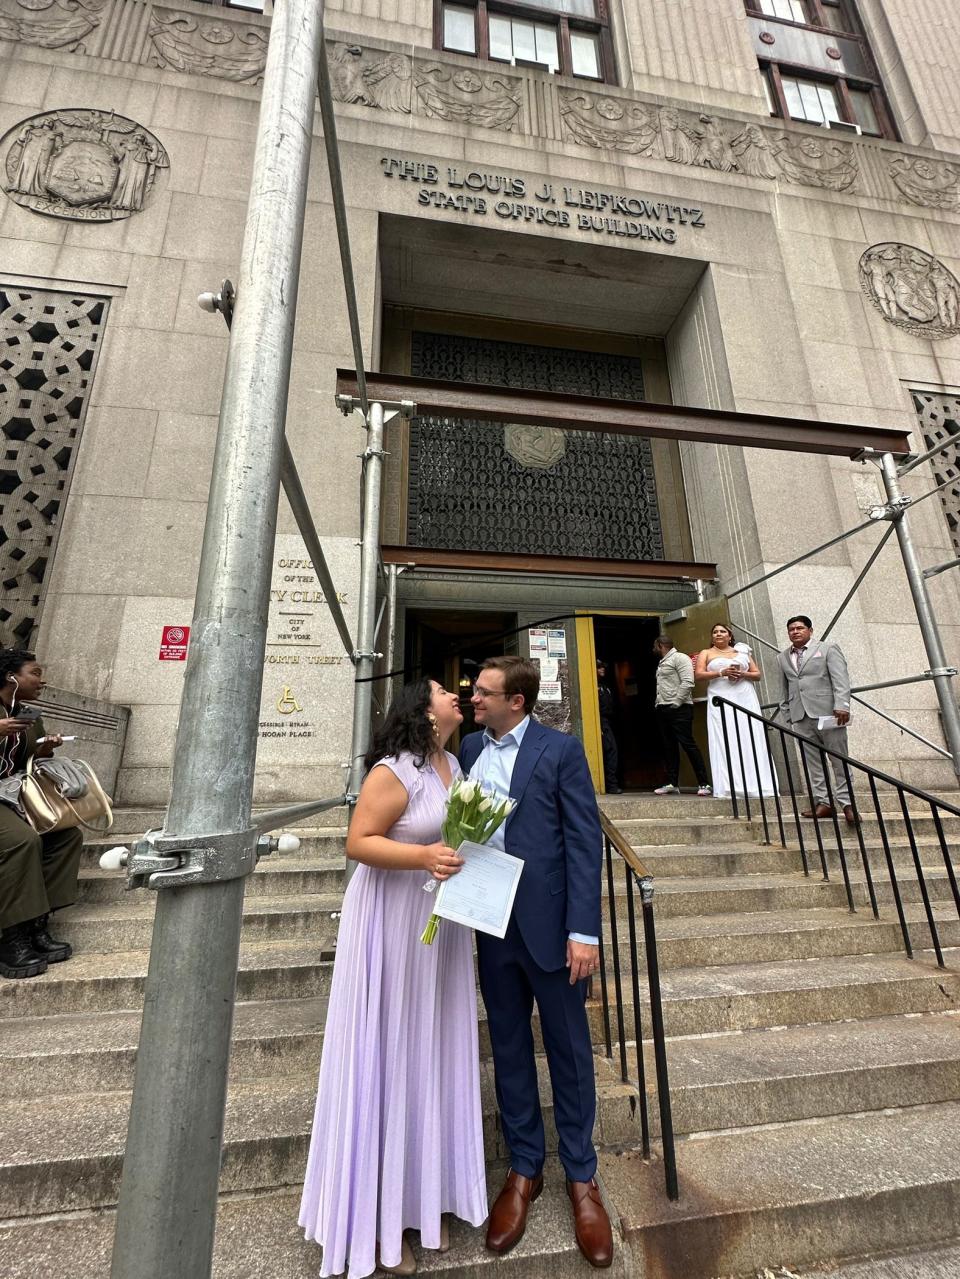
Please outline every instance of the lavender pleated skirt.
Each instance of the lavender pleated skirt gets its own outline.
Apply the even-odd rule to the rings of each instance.
[[[349,1273],[349,1279],[361,1279],[375,1271],[378,1241],[384,1265],[399,1265],[403,1230],[419,1229],[423,1247],[438,1248],[441,1213],[451,1213],[477,1227],[487,1218],[487,1205],[480,1097],[476,995],[470,930],[444,922],[432,947],[419,942],[434,898],[423,891],[424,871],[387,871],[360,865],[345,893],[322,1055],[317,1102],[299,1220],[307,1236],[323,1246],[321,1277]],[[418,798],[442,814],[445,789],[432,769],[420,782]],[[390,835],[408,840],[417,814],[409,811]],[[439,837],[428,832],[422,843]]]

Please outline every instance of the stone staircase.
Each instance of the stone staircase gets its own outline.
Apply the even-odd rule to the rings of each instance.
[[[858,913],[850,914],[830,828],[823,829],[832,879],[822,883],[811,823],[804,826],[814,874],[804,878],[798,851],[762,846],[760,822],[735,821],[722,801],[622,796],[603,804],[656,876],[656,909],[681,1193],[678,1205],[664,1196],[661,1163],[640,1158],[636,1090],[619,1078],[618,1058],[597,1057],[601,1173],[608,1204],[621,1225],[613,1273],[659,1279],[717,1279],[783,1264],[795,1273],[837,1257],[872,1255],[960,1238],[960,923],[930,818],[918,841],[949,967],[932,963],[908,845],[899,829],[894,848],[916,959],[904,957],[876,820],[864,822],[863,838],[877,882],[882,922],[872,920],[857,840],[850,842],[850,875]],[[31,981],[0,983],[0,1071],[6,1083],[0,1109],[0,1277],[106,1279],[152,919],[152,894],[123,892],[123,876],[98,869],[99,851],[157,823],[156,813],[123,811],[110,839],[85,849],[81,901],[58,921],[58,931],[77,947],[77,958]],[[312,1279],[319,1271],[319,1252],[300,1237],[296,1216],[313,1106],[343,879],[342,814],[334,811],[304,830],[297,859],[267,859],[250,879],[246,901],[215,1261],[216,1279]],[[590,1273],[574,1245],[560,1170],[554,1161],[522,1244],[504,1260],[484,1252],[481,1233],[455,1226],[450,1253],[420,1258],[423,1272],[479,1277],[492,1263],[529,1277]],[[481,1024],[483,1099],[492,1186],[503,1169],[485,1030]],[[904,1276],[947,1275],[951,1253],[939,1251],[929,1260],[912,1258]],[[602,1015],[597,1002],[589,1008],[598,1051],[602,1053]],[[630,963],[621,913],[620,958]],[[960,817],[945,832],[960,846]]]

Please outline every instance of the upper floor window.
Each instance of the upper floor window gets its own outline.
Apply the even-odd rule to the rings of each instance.
[[[613,81],[613,55],[609,32],[606,0],[539,0],[535,3],[519,3],[514,0],[436,0],[435,44],[444,50],[471,55],[487,60],[599,81]]]
[[[897,137],[872,55],[852,0],[745,0],[771,115],[870,136]]]

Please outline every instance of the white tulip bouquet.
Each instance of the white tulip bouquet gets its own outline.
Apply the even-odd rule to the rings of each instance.
[[[477,782],[461,777],[452,784],[448,793],[447,805],[441,831],[442,841],[456,851],[466,841],[485,844],[515,808],[515,800],[501,799],[492,791],[484,788]],[[440,924],[440,916],[432,913],[420,940],[430,946],[435,940]],[[431,878],[424,886],[424,891],[433,892],[437,886],[437,881]]]

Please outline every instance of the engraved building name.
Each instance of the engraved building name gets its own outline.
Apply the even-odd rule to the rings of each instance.
[[[409,183],[417,189],[417,204],[447,212],[489,216],[525,224],[571,228],[590,233],[675,243],[680,229],[705,227],[704,210],[637,194],[546,182],[531,183],[520,175],[419,161],[400,156],[382,156],[380,163],[384,178]]]

